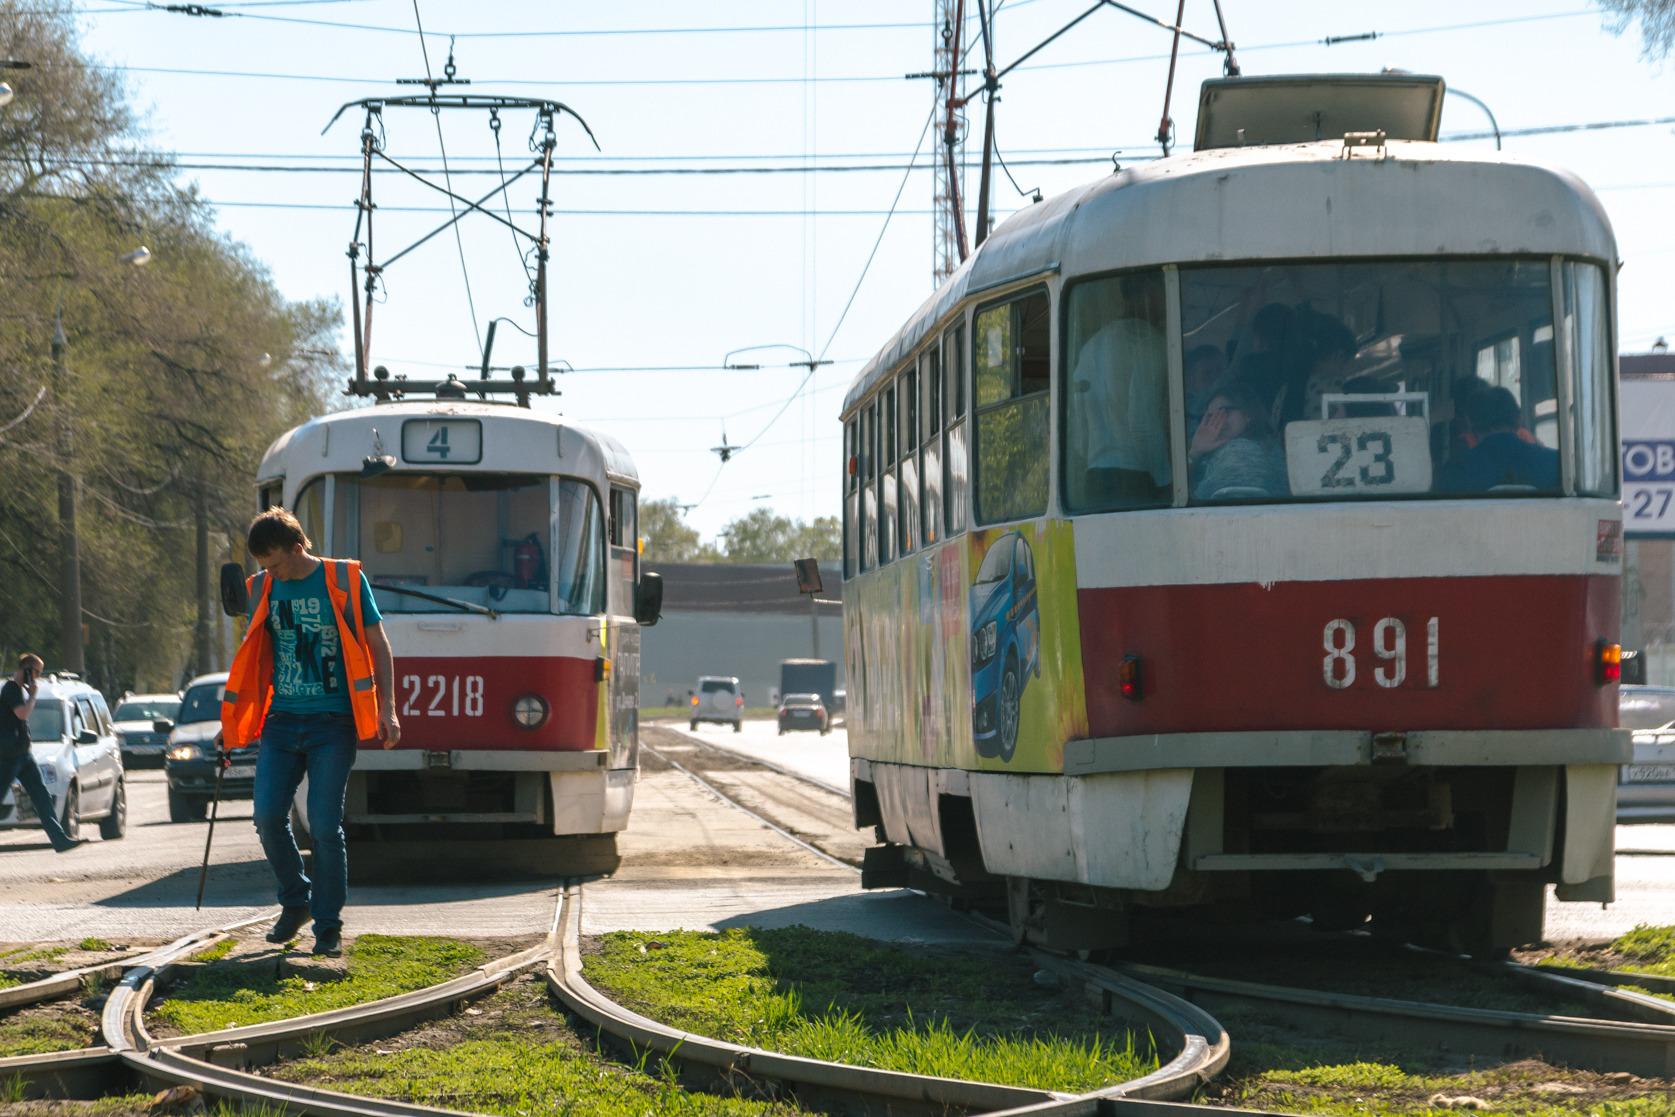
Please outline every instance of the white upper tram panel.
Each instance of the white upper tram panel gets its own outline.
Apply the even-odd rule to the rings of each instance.
[[[1159,265],[1355,257],[1447,257],[1495,255],[1573,255],[1614,265],[1617,248],[1603,207],[1590,189],[1571,173],[1480,150],[1451,150],[1433,142],[1398,139],[1352,147],[1341,137],[1310,142],[1208,149],[1131,167],[1024,209],[1006,220],[862,370],[844,400],[844,415],[870,393],[954,306],[969,295],[1048,272],[1074,276]]]
[[[257,477],[262,483],[285,475],[295,478],[333,473],[357,473],[368,456],[382,453],[395,456],[395,469],[454,470],[559,474],[594,480],[606,479],[638,489],[638,478],[632,459],[620,443],[606,434],[573,424],[561,416],[508,405],[470,401],[428,399],[387,403],[341,411],[313,419],[281,435],[265,452]],[[403,447],[405,423],[441,420],[482,420],[481,451],[477,461],[439,462],[431,458],[410,461]]]

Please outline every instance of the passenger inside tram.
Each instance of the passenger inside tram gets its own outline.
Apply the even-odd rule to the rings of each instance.
[[[1439,487],[1447,492],[1542,491],[1558,489],[1560,478],[1559,452],[1520,435],[1523,425],[1521,408],[1516,397],[1504,386],[1485,386],[1467,398],[1466,414],[1475,444],[1460,457],[1448,463],[1441,474]]]
[[[1285,458],[1269,417],[1268,408],[1254,386],[1238,381],[1217,393],[1210,401],[1193,436],[1188,455],[1192,473],[1194,498],[1204,500],[1254,499],[1288,495]]]

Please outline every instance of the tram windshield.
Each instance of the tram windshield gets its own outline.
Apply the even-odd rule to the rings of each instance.
[[[533,475],[393,472],[370,478],[342,474],[337,480],[332,548],[338,553],[357,555],[375,587],[380,612],[407,613],[458,612],[460,603],[507,613],[593,614],[603,608],[603,524],[598,500],[590,486],[578,481]],[[407,587],[427,594],[423,599],[392,587]]]
[[[1552,496],[1563,493],[1567,471],[1574,492],[1611,497],[1617,488],[1611,348],[1605,275],[1596,265],[1539,258],[1299,263],[1183,268],[1179,273],[1185,410],[1184,429],[1192,504],[1399,497]],[[1115,287],[1100,298],[1099,284],[1135,283],[1127,276],[1085,283],[1071,290],[1070,333],[1105,338],[1117,324],[1131,327],[1124,368],[1157,367],[1162,347],[1142,351],[1133,321],[1147,302]],[[1128,486],[1127,503],[1167,503],[1163,457],[1139,445],[1129,471],[1155,487]],[[1122,398],[1133,415],[1157,415],[1165,405],[1160,392],[1145,395],[1128,386]],[[1077,302],[1119,310],[1077,315]],[[1078,504],[1098,504],[1099,488],[1090,486]],[[1066,465],[1076,469],[1076,438]],[[1102,463],[1089,451],[1086,472]]]
[[[1192,501],[1380,498],[1390,496],[1558,495],[1563,489],[1562,453],[1571,456],[1576,490],[1603,496],[1616,492],[1610,349],[1604,276],[1593,264],[1568,263],[1560,267],[1562,315],[1556,324],[1550,260],[1500,260],[1315,263],[1182,270],[1181,283],[1188,458]]]

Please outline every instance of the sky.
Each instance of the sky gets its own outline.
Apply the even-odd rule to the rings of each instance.
[[[601,152],[572,119],[559,120],[550,291],[551,354],[578,371],[560,376],[562,396],[535,404],[613,433],[637,460],[646,499],[675,498],[705,538],[759,506],[799,519],[840,513],[840,405],[849,381],[934,288],[932,81],[905,76],[933,67],[936,0],[626,0],[610,4],[413,0],[241,0],[216,19],[149,9],[136,0],[79,0],[84,45],[100,62],[120,68],[154,147],[174,151],[227,233],[251,247],[287,298],[339,297],[349,346],[346,249],[353,229],[361,113],[353,108],[321,135],[342,103],[419,91],[394,81],[442,72],[451,48],[463,91],[557,99],[587,120]],[[1436,74],[1487,104],[1503,131],[1675,116],[1675,63],[1644,60],[1637,27],[1613,35],[1612,18],[1576,0],[1419,0],[1381,5],[1305,0],[1222,0],[1244,73],[1410,71]],[[1171,41],[1167,32],[1110,8],[1095,12],[1006,77],[996,112],[997,144],[1020,188],[1049,196],[1109,172],[1111,162],[1155,157]],[[1675,128],[1667,124],[1506,137],[1509,155],[1573,169],[1600,194],[1618,236],[1620,348],[1640,352],[1675,328]],[[376,314],[373,361],[420,379],[479,361],[478,331],[498,315],[531,329],[524,270],[508,229],[477,215],[391,266]],[[1008,65],[1089,7],[1089,0],[1001,0],[994,20],[996,65]],[[379,256],[447,220],[446,198],[391,174],[377,179]],[[495,137],[482,115],[444,114],[440,125],[457,193],[477,197],[495,186]],[[437,122],[426,112],[387,110],[388,153],[414,166],[441,167]],[[1221,75],[1221,56],[1184,43],[1171,106],[1181,147],[1189,150],[1200,82]],[[1444,101],[1443,136],[1489,131],[1483,108],[1454,95]],[[525,111],[504,116],[500,159],[521,167],[534,117]],[[494,362],[535,364],[535,343],[502,324]],[[1184,27],[1218,39],[1211,0],[1186,0]],[[526,178],[506,192],[514,219],[529,224],[537,189]],[[996,176],[997,214],[1031,204],[1004,176]],[[979,154],[983,107],[969,108],[969,159]],[[1133,7],[1166,20],[1175,14],[1167,0],[1134,0]],[[724,439],[749,447],[723,466],[712,449]],[[832,361],[812,370],[790,364],[811,355]],[[977,173],[965,177],[972,224]],[[771,167],[772,173],[689,173]]]

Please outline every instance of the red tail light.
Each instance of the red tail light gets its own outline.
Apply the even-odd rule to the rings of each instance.
[[[1596,683],[1601,686],[1620,682],[1622,652],[1619,644],[1600,641],[1597,646],[1596,663]]]
[[[1143,698],[1142,687],[1143,678],[1141,660],[1139,656],[1131,654],[1124,656],[1119,666],[1119,683],[1122,696],[1131,701],[1139,701]]]
[[[735,705],[741,707],[744,705],[744,699],[740,696],[735,696]]]

